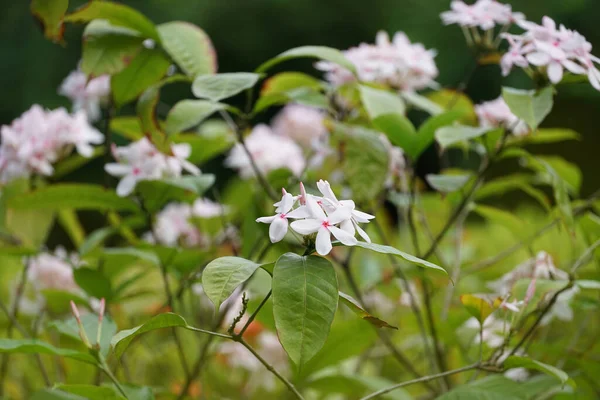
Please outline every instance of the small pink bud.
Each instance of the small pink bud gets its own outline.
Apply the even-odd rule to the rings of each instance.
[[[71,299],[70,303],[71,309],[74,316],[78,323],[79,324],[81,324],[81,320],[79,312],[74,302]]]
[[[106,305],[105,298],[103,298],[100,300],[99,317],[99,323],[102,324],[103,318],[105,313],[105,309]]]
[[[306,191],[304,186],[302,182],[300,182],[300,194],[299,201],[301,205],[305,205],[306,203]]]
[[[532,299],[535,293],[536,287],[536,280],[537,279],[533,278],[528,286],[526,293],[526,295],[524,301],[525,304],[528,304],[531,299]]]
[[[287,193],[288,192],[284,189],[286,188],[282,188],[282,195],[286,195]]]

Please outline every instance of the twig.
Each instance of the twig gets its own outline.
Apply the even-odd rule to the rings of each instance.
[[[595,249],[600,246],[600,239],[597,240],[597,241],[593,243],[590,247],[588,247],[582,255],[576,262],[573,266],[571,270],[571,275],[574,275],[580,267],[586,264],[590,259]]]
[[[435,379],[441,378],[467,371],[476,369],[481,367],[480,362],[475,364],[456,369],[432,375],[426,376],[412,380],[393,385],[387,388],[382,389],[361,398],[360,400],[367,400],[372,399],[395,390],[403,387],[418,383],[425,383]]]
[[[254,320],[259,312],[266,303],[271,296],[272,294],[272,290],[269,290],[268,294],[265,297],[258,306],[257,308],[249,318],[238,334],[235,336],[243,337],[243,335],[250,325]]]

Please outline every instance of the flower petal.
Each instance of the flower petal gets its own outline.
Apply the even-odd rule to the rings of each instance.
[[[372,215],[358,210],[352,210],[352,215],[357,222],[366,223],[370,220],[375,218],[376,217]]]
[[[323,227],[318,230],[315,246],[317,253],[323,256],[328,255],[332,248],[332,245],[330,235],[330,231],[326,228]]]
[[[356,244],[357,243],[357,239],[356,238],[345,231],[333,226],[329,226],[328,228],[331,233],[332,233],[334,237],[344,244],[348,246],[352,246]]]
[[[310,213],[315,219],[323,220],[327,218],[326,217],[325,213],[314,197],[310,195],[307,195],[307,206]]]
[[[271,224],[269,230],[269,237],[272,243],[280,242],[285,236],[287,232],[288,228],[288,222],[286,218],[277,217]]]
[[[131,166],[123,164],[117,163],[107,163],[104,168],[107,173],[114,176],[121,177],[119,176],[124,176],[130,173],[131,173],[132,169]]]
[[[371,240],[367,233],[357,224],[355,224],[356,229],[361,237],[368,243],[371,243]]]
[[[347,232],[353,236],[354,236],[355,232],[355,228],[353,223],[351,219],[347,219],[349,220],[342,221],[339,228]]]
[[[527,55],[527,60],[532,64],[538,66],[543,66],[548,64],[551,60],[550,56],[548,54],[541,52],[534,52]]]
[[[548,65],[547,71],[548,75],[550,81],[555,84],[561,81],[563,76],[563,68],[561,64],[557,62],[553,62]]]
[[[294,210],[293,210],[286,214],[286,218],[291,218],[295,219],[300,218],[309,218],[310,214],[306,206],[301,206]]]
[[[118,196],[124,197],[130,194],[134,189],[137,183],[137,178],[136,178],[132,175],[125,175],[120,181],[118,185],[117,186],[116,191]]]
[[[337,224],[342,222],[342,221],[350,219],[352,215],[352,210],[346,207],[339,207],[339,208],[330,215],[329,214],[328,221],[332,224]]]
[[[320,180],[317,182],[317,186],[319,190],[323,195],[326,198],[332,201],[337,202],[339,202],[338,201],[335,195],[332,190],[330,185],[328,181]]]
[[[271,224],[276,218],[280,217],[278,215],[275,215],[271,216],[267,216],[258,218],[257,217],[256,222]]]
[[[305,235],[311,234],[318,231],[322,225],[322,221],[315,219],[307,219],[303,220],[293,221],[290,226],[295,231],[300,234]]]

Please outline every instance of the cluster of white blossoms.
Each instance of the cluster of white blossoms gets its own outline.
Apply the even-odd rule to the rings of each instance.
[[[200,170],[194,165],[186,160],[191,154],[191,146],[186,143],[171,145],[171,156],[161,152],[145,137],[126,146],[120,147],[113,146],[112,151],[115,159],[118,163],[109,163],[105,165],[105,171],[114,176],[122,178],[119,183],[116,190],[119,196],[126,196],[133,192],[135,187],[139,181],[148,180],[157,180],[165,178],[170,178],[181,177],[183,170],[195,175],[200,174]]]
[[[509,130],[516,136],[524,136],[531,132],[526,123],[513,114],[508,106],[502,97],[497,98],[497,99],[479,104],[475,106],[475,111],[478,117],[480,126],[487,128],[495,128],[502,127]]]
[[[567,29],[563,24],[557,29],[556,23],[550,18],[545,16],[542,21],[542,25],[526,21],[519,21],[518,25],[527,31],[520,35],[503,34],[511,46],[501,59],[502,74],[507,75],[515,65],[522,68],[537,67],[541,72],[545,73],[550,81],[555,84],[562,80],[565,69],[572,74],[581,75],[587,75],[590,83],[595,89],[600,90],[600,72],[594,63],[600,63],[600,59],[591,54],[592,46],[582,35],[575,31]]]
[[[90,157],[94,151],[92,145],[102,143],[104,139],[101,133],[91,126],[83,112],[78,112],[72,115],[62,108],[50,111],[44,109],[38,105],[34,105],[9,125],[3,125],[0,129],[1,134],[0,155],[0,183],[5,183],[17,178],[28,177],[32,174],[52,175],[54,171],[52,164],[69,154],[74,146],[81,156]]]
[[[338,200],[327,181],[320,180],[316,185],[323,196],[315,196],[306,193],[303,184],[300,184],[301,195],[294,196],[282,189],[283,195],[280,201],[274,204],[276,215],[258,218],[257,222],[269,224],[269,236],[272,243],[280,242],[285,236],[288,230],[288,225],[294,231],[302,235],[312,235],[316,233],[315,248],[319,255],[328,255],[332,248],[331,236],[348,246],[354,246],[357,242],[355,235],[356,231],[365,241],[370,242],[370,238],[358,223],[367,223],[375,217],[356,209],[354,201],[350,200]],[[289,224],[288,219],[296,220]]]
[[[49,289],[65,291],[78,294],[81,290],[74,280],[73,265],[78,265],[80,260],[74,255],[69,255],[64,248],[58,247],[54,253],[44,252],[25,261],[28,263],[27,276],[28,280],[37,292]]]
[[[474,4],[469,5],[459,0],[455,0],[451,2],[451,10],[441,13],[442,22],[446,25],[456,24],[462,27],[471,28],[479,28],[483,30],[488,30],[492,29],[497,25],[508,25],[523,20],[525,16],[521,13],[514,13],[510,5],[503,4],[493,0],[477,0]]]
[[[352,72],[340,65],[326,61],[320,61],[315,64],[316,68],[326,72],[326,79],[334,85],[338,86],[356,79],[365,82],[370,82],[383,84],[399,90],[413,91],[435,86],[435,78],[439,75],[434,59],[436,51],[426,49],[421,43],[411,43],[407,36],[402,32],[395,33],[391,42],[388,33],[381,31],[377,35],[375,44],[362,43],[357,47],[351,48],[343,52],[345,56],[355,67],[357,71],[357,78]]]
[[[160,212],[156,216],[156,221],[154,229],[153,237],[158,243],[168,246],[174,246],[181,243],[184,247],[204,246],[208,245],[208,237],[199,231],[197,226],[193,223],[192,219],[197,218],[207,219],[222,215],[226,210],[222,205],[207,199],[196,199],[193,204],[177,203],[170,203]]]
[[[59,94],[68,97],[73,103],[73,111],[83,111],[91,122],[98,121],[101,117],[101,106],[105,104],[108,100],[110,95],[110,75],[104,75],[87,80],[88,76],[82,71],[78,69],[71,72],[62,83],[59,89]]]
[[[246,146],[262,175],[278,169],[289,169],[295,176],[299,177],[307,165],[306,159],[310,155],[309,165],[317,167],[330,152],[328,144],[328,132],[324,124],[324,114],[317,109],[303,105],[289,104],[280,111],[274,118],[271,126],[263,124],[257,125],[245,139]],[[256,175],[250,159],[242,144],[236,144],[229,154],[225,162],[227,166],[238,170],[241,177],[247,179]]]

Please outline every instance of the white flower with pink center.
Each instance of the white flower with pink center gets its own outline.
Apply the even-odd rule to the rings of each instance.
[[[480,125],[485,128],[495,128],[502,127],[511,131],[516,136],[523,136],[531,132],[526,123],[513,114],[508,106],[501,96],[499,98],[475,106],[475,111],[478,117]]]
[[[87,117],[89,121],[93,122],[101,119],[101,106],[108,101],[110,94],[110,75],[104,75],[89,79],[87,75],[82,71],[78,69],[70,73],[60,86],[59,90],[59,94],[69,98],[73,103],[73,111],[83,111]]]
[[[456,24],[463,27],[472,28],[479,28],[483,30],[488,30],[492,29],[497,25],[507,25],[524,19],[523,13],[513,13],[510,5],[504,4],[494,0],[477,0],[473,5],[468,5],[459,0],[451,1],[451,10],[441,13],[442,22],[446,25]]]
[[[435,86],[435,79],[439,73],[434,61],[435,51],[427,50],[421,43],[411,43],[407,36],[402,32],[396,33],[391,41],[388,34],[384,32],[378,32],[375,45],[362,43],[357,47],[351,48],[343,52],[346,58],[356,67],[358,79],[363,82],[370,82],[383,84],[399,90],[413,91]],[[320,61],[315,64],[316,68],[325,72],[326,79],[334,85],[338,86],[356,79],[350,71],[340,65],[326,61]]]
[[[305,158],[301,147],[291,139],[274,133],[269,126],[261,124],[256,126],[252,131],[245,139],[245,144],[253,159],[259,171],[263,174],[267,174],[272,171],[279,169],[288,169],[296,176],[300,176],[306,165]],[[251,178],[255,175],[252,163],[242,144],[238,143],[233,147],[225,161],[226,166],[237,169],[241,177],[245,179]]]
[[[110,163],[105,166],[105,170],[110,174],[122,178],[117,187],[117,194],[120,196],[126,196],[132,193],[138,182],[144,180],[157,180],[165,178],[181,177],[183,170],[190,172],[192,174],[197,175],[201,172],[197,167],[186,160],[191,154],[191,147],[187,144],[175,144],[171,146],[171,155],[164,154],[157,149],[146,137],[141,139],[126,146],[120,147],[113,146],[113,156],[119,163]]]
[[[290,193],[288,193],[283,189],[283,195],[281,201],[273,205],[277,207],[275,216],[261,217],[256,220],[258,222],[270,224],[269,231],[269,237],[272,243],[280,242],[285,236],[288,230],[288,219],[306,218],[310,215],[306,207],[307,206],[301,206],[293,210],[292,209],[296,200]]]

